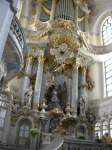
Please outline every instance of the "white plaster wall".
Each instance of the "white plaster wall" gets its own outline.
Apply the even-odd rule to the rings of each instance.
[[[95,81],[95,87],[92,92],[90,91],[89,90],[88,97],[89,95],[89,100],[100,99],[105,97],[105,81],[104,83],[105,79],[104,73],[105,74],[104,70],[104,66],[102,62],[99,62],[94,64],[91,66],[90,73],[91,78],[92,76],[93,81]]]

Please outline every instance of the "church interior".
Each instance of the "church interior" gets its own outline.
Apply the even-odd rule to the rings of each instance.
[[[112,150],[112,0],[0,0],[0,72],[0,150]]]

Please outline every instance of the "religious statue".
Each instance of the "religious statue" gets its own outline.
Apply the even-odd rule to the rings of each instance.
[[[31,108],[31,101],[33,93],[33,90],[31,85],[25,92],[24,97],[25,97],[25,101],[26,105],[25,108]]]
[[[56,102],[59,101],[57,95],[57,91],[54,89],[52,93],[52,97],[51,100],[52,102]]]
[[[99,141],[99,136],[97,132],[95,136],[95,141]]]
[[[85,115],[85,98],[82,96],[79,101],[80,113],[79,114],[80,116]]]
[[[59,99],[58,98],[56,89],[54,88],[51,95],[51,100],[49,104],[48,105],[48,109],[53,109],[57,108],[61,110],[61,107],[59,103]]]

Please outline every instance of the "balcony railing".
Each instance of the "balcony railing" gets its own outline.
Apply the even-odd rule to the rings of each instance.
[[[22,26],[21,25],[19,21],[16,17],[17,16],[14,16],[11,24],[10,30],[12,31],[20,45],[22,49],[24,48],[25,44],[25,37]]]

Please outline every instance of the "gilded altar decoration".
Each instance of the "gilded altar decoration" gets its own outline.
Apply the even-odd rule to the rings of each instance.
[[[60,64],[62,64],[65,60],[65,59],[69,58],[73,58],[74,57],[74,53],[70,51],[70,49],[66,43],[61,43],[61,44],[57,46],[54,48],[50,48],[50,53],[51,55],[55,55],[56,60],[55,58],[54,62],[55,61]]]
[[[52,114],[57,116],[62,115],[63,115],[63,113],[60,109],[56,108],[52,110],[51,111]]]
[[[105,133],[102,138],[105,142],[106,143],[110,144],[112,141],[110,135],[107,133]]]
[[[44,63],[45,59],[46,58],[42,55],[41,54],[38,58],[39,64],[43,65],[42,64]]]

